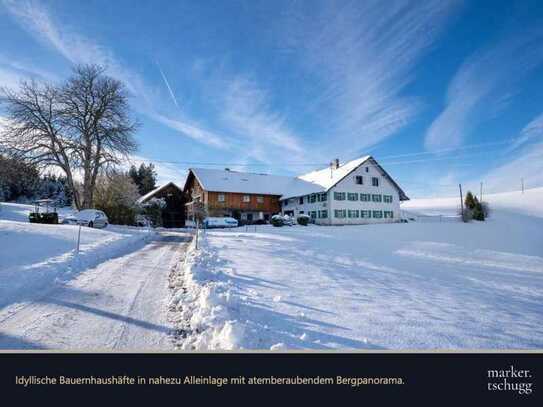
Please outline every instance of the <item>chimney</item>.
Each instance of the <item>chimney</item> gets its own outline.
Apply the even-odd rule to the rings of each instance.
[[[339,164],[339,158],[336,158],[333,162],[333,167],[334,169],[338,169],[340,165]]]

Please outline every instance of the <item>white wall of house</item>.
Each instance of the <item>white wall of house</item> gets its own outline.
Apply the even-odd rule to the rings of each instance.
[[[315,224],[331,224],[329,205],[330,205],[329,200],[331,194],[323,192],[304,196],[292,198],[282,201],[282,205],[281,209],[283,214],[292,212],[296,218],[301,214],[305,214],[311,216],[313,211]],[[327,213],[325,218],[323,212]]]
[[[287,199],[287,204],[282,204],[282,213],[292,211],[295,217],[302,213],[312,215],[312,211],[316,213],[315,223],[333,225],[362,224],[398,222],[401,218],[399,194],[398,190],[373,163],[367,163],[359,167],[340,181],[326,193],[326,200],[311,202],[310,195],[303,197],[303,204],[299,202],[299,197]],[[344,194],[345,200],[336,199],[336,193]],[[385,196],[392,197],[392,202],[385,202]],[[322,210],[327,210],[327,218],[322,217]],[[378,186],[373,186],[373,178],[377,178]],[[362,184],[357,184],[357,177],[362,177]],[[369,197],[369,201],[364,201],[362,194]],[[374,201],[374,195],[378,197],[379,201]],[[362,211],[364,211],[365,217],[362,217]],[[352,201],[348,199],[350,193]],[[339,217],[344,213],[345,217]]]

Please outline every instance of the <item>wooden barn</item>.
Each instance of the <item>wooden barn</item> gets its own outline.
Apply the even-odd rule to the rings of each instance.
[[[182,189],[172,182],[170,182],[151,191],[138,199],[138,203],[142,204],[154,198],[160,199],[164,199],[166,205],[162,212],[162,223],[164,228],[176,228],[185,226],[185,196]]]

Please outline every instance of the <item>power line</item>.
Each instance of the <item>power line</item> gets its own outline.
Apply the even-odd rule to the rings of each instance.
[[[328,166],[330,162],[285,162],[280,165],[276,165],[267,163],[247,163],[225,162],[209,162],[195,161],[173,160],[164,160],[149,158],[145,159],[139,158],[131,158],[132,161],[145,162],[151,162],[168,164],[191,165],[214,166],[264,167],[268,167],[273,168],[289,166],[310,166],[315,167],[319,166],[324,167]],[[387,159],[409,157],[424,155],[435,155],[459,151],[481,148],[485,147],[484,155],[488,152],[488,147],[508,144],[515,139],[502,140],[504,141],[485,143],[475,144],[459,147],[430,151],[421,151],[417,152],[385,156],[379,157],[380,163]],[[451,158],[445,157],[436,157],[434,158],[423,158],[419,160],[392,162],[387,162],[386,165],[406,164],[429,161],[437,161]],[[453,158],[462,158],[470,156],[454,156]]]

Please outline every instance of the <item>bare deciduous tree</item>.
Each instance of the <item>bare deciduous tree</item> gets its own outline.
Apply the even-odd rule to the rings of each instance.
[[[42,166],[56,166],[64,172],[71,187],[75,191],[74,178],[76,174],[81,174],[83,182],[82,197],[75,193],[74,201],[77,208],[88,208],[92,205],[97,176],[106,168],[120,164],[123,158],[136,151],[137,145],[133,137],[137,124],[130,116],[128,101],[124,85],[119,81],[105,75],[102,67],[94,65],[84,65],[75,67],[72,77],[61,85],[41,84],[34,82],[23,82],[17,91],[2,87],[0,103],[5,107],[8,122],[3,126],[0,136],[0,144],[5,152],[13,156],[34,162]]]

